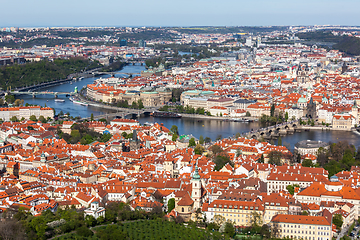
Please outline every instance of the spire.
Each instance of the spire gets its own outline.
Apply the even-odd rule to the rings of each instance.
[[[354,101],[353,108],[358,108],[356,101],[355,99]]]
[[[198,161],[196,162],[195,171],[193,175],[193,180],[199,180],[200,178],[200,176],[198,172]]]

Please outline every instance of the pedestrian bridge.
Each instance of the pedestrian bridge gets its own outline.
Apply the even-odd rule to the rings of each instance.
[[[261,138],[268,139],[275,138],[289,134],[293,134],[294,132],[299,131],[306,130],[300,125],[298,121],[290,121],[292,122],[287,122],[264,128],[262,128],[248,132],[242,135],[248,138],[261,139]]]

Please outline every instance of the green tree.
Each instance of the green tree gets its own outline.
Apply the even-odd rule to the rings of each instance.
[[[88,238],[92,236],[93,234],[93,232],[88,228],[84,226],[81,227],[76,229],[76,231],[77,235]]]
[[[235,229],[233,224],[229,221],[228,220],[225,224],[224,234],[225,234],[230,237],[232,238],[235,234]]]
[[[214,215],[213,221],[216,225],[220,226],[224,224],[226,220],[225,217],[224,217],[220,215],[216,214],[217,215]]]
[[[275,109],[275,104],[272,104],[271,107],[270,112],[270,116],[273,117],[274,117]]]
[[[297,184],[291,184],[293,185],[288,185],[286,188],[291,195],[294,195],[295,187],[299,187],[297,188],[301,187]]]
[[[14,116],[10,118],[10,121],[15,122],[19,122],[19,121],[16,116]]]
[[[259,234],[260,232],[260,235],[267,239],[270,239],[271,237],[271,230],[269,226],[265,224],[263,224],[261,228]]]
[[[335,225],[338,230],[340,230],[342,226],[343,222],[343,218],[341,214],[334,214],[332,219],[332,223]]]
[[[304,167],[313,167],[313,163],[312,160],[308,159],[304,159],[301,165]]]
[[[254,211],[253,211],[250,216],[249,222],[252,228],[254,228],[255,231],[258,232],[260,231],[260,226],[262,226],[262,224],[263,224],[261,215],[258,212]]]
[[[96,225],[96,220],[93,216],[89,215],[87,215],[84,220],[85,220],[85,224],[89,227],[92,227]]]
[[[24,102],[24,100],[22,99],[16,99],[13,104],[16,106],[22,106]]]
[[[176,142],[175,141],[177,140],[178,136],[175,132],[172,136],[172,141]]]
[[[211,143],[211,138],[209,137],[205,137],[204,142],[207,143]]]
[[[196,146],[196,143],[194,138],[191,138],[189,141],[188,147],[191,147]]]
[[[169,130],[173,133],[177,133],[175,134],[179,135],[178,128],[176,125],[172,125],[171,129]]]
[[[201,144],[197,144],[194,150],[195,154],[202,155],[205,150],[205,149]]]
[[[258,162],[260,163],[264,163],[264,157],[262,153],[261,156]]]
[[[39,116],[39,121],[43,122],[41,123],[46,123],[47,121],[44,116]]]
[[[202,144],[204,144],[204,139],[203,135],[200,135],[199,139],[199,143]]]
[[[288,112],[286,112],[285,115],[285,122],[287,122],[289,118]]]
[[[229,156],[227,155],[216,155],[213,160],[213,161],[216,165],[214,169],[215,171],[219,171],[221,169],[228,163],[233,167],[234,167],[234,163],[231,161]]]
[[[170,213],[175,207],[175,200],[176,199],[172,198],[168,200],[168,213]]]
[[[105,218],[103,216],[99,216],[96,220],[99,225],[103,224],[105,222]]]
[[[139,109],[143,109],[144,107],[143,103],[141,99],[139,99],[137,104]]]
[[[278,146],[282,146],[282,141],[281,136],[279,136],[278,141]]]
[[[136,102],[134,101],[133,100],[131,107],[131,108],[136,109],[138,108],[138,106]]]
[[[251,115],[249,111],[247,111],[245,116],[248,117],[252,116]]]
[[[94,121],[94,116],[92,112],[91,114],[90,121]]]
[[[37,120],[36,116],[35,115],[31,115],[29,118],[30,120],[36,122]]]
[[[269,160],[268,161],[269,164],[273,164],[278,166],[282,165],[281,160],[283,157],[283,153],[275,150],[273,151],[271,151],[268,155]]]
[[[236,155],[234,156],[238,157],[242,155],[242,151],[238,148],[237,150],[236,148]]]
[[[9,94],[5,96],[5,101],[10,104],[14,103],[15,101],[15,97],[16,96],[12,95]]]

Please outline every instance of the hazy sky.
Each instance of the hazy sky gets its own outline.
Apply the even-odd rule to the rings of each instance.
[[[217,0],[182,0],[178,1],[166,0],[85,0],[62,0],[58,1],[48,0],[0,0],[0,26],[12,26],[16,27],[33,26],[214,26],[289,25],[321,25],[325,24],[338,25],[360,25],[360,0],[302,0],[298,1],[284,0]]]

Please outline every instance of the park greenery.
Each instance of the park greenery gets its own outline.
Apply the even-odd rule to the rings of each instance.
[[[38,239],[42,240],[51,238],[60,240],[75,239],[99,239],[103,240],[118,239],[225,239],[235,236],[235,229],[232,222],[225,222],[221,215],[219,221],[208,223],[202,218],[200,208],[196,213],[196,221],[191,221],[185,224],[183,220],[179,215],[175,218],[164,218],[164,213],[161,207],[155,207],[149,212],[139,209],[132,210],[130,206],[122,202],[109,202],[105,207],[106,210],[105,217],[100,217],[96,219],[90,215],[85,217],[83,211],[74,207],[62,209],[60,208],[54,213],[49,210],[44,211],[40,216],[34,216],[26,210],[22,208],[13,208],[9,209],[3,213],[3,221],[0,222],[0,239]],[[169,200],[169,210],[175,206],[174,199],[172,199],[172,204]]]
[[[287,122],[289,118],[288,113],[289,112],[285,112],[285,113],[281,111],[277,114],[275,114],[275,106],[276,105],[272,104],[270,110],[270,115],[267,115],[263,114],[260,118],[260,122],[269,125],[275,125],[280,123]]]
[[[330,177],[342,171],[350,171],[352,166],[360,166],[360,147],[356,150],[355,146],[350,144],[346,141],[341,141],[337,143],[330,143],[329,150],[322,147],[319,148],[317,154],[317,163],[315,164],[309,159],[304,159],[302,162],[302,166],[307,167],[322,167],[328,171]],[[297,158],[297,162],[301,161]]]
[[[89,124],[86,122],[77,124],[79,123],[74,124],[71,128],[71,132],[70,134],[62,132],[60,128],[57,129],[57,133],[59,137],[63,139],[68,143],[70,143],[75,144],[79,142],[84,145],[89,144],[95,141],[103,142],[107,142],[112,136],[111,134],[107,133],[102,134],[94,131],[94,130],[89,128]]]
[[[345,141],[341,141],[337,143],[331,143],[329,151],[321,147],[318,151],[317,163],[321,166],[325,168],[329,173],[329,177],[332,176],[341,171],[349,171],[352,166],[360,166],[360,148],[356,151],[355,145],[351,145]]]
[[[58,80],[65,79],[71,74],[82,72],[88,70],[99,67],[101,65],[96,61],[81,58],[77,58],[73,58],[65,59],[56,59],[52,61],[46,60],[47,59],[37,62],[30,62],[23,64],[17,64],[5,66],[0,67],[0,80],[1,86],[4,90],[8,89],[12,89],[22,87],[30,86],[43,83],[50,82]]]
[[[133,101],[131,105],[129,105],[127,100],[121,100],[115,103],[116,102],[112,103],[118,107],[123,108],[142,109],[144,108],[144,107],[143,103],[141,99],[137,100],[139,101]]]

